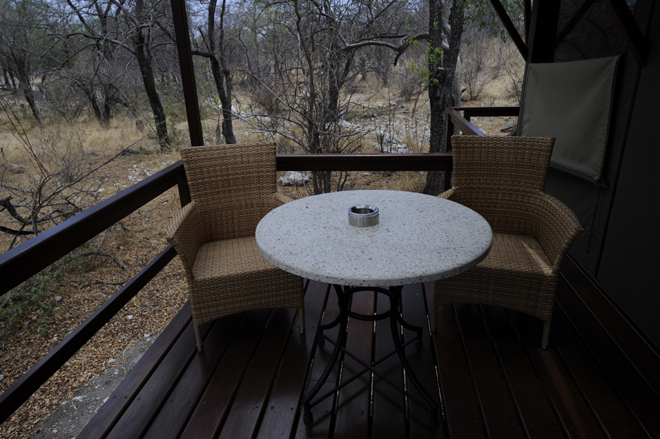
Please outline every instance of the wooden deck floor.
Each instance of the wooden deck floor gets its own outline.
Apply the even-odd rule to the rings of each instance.
[[[422,383],[442,402],[441,425],[435,429],[429,426],[429,414],[379,379],[366,374],[313,409],[315,423],[309,427],[302,422],[300,402],[306,385],[312,385],[321,373],[332,345],[316,346],[314,334],[320,321],[330,321],[338,313],[335,293],[324,284],[310,282],[306,295],[307,333],[298,335],[294,310],[258,310],[221,319],[205,328],[205,354],[196,354],[189,305],[184,307],[78,438],[212,438],[476,438],[561,437],[608,438],[658,437],[660,433],[660,360],[656,354],[593,289],[574,272],[566,274],[573,287],[562,281],[551,334],[551,347],[546,351],[540,350],[541,321],[500,308],[462,305],[440,308],[438,333],[425,339],[423,349],[408,348],[409,359]],[[392,348],[387,323],[351,322],[347,339],[348,348],[367,362]],[[407,286],[403,292],[403,316],[413,323],[426,325],[429,286]],[[387,299],[378,300],[372,292],[355,294],[351,309],[365,314],[385,309]],[[395,382],[405,383],[395,356],[379,367]],[[339,367],[331,377],[335,382],[359,367],[353,359],[346,358],[340,372]]]

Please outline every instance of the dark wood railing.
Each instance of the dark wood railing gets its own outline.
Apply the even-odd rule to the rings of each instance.
[[[177,162],[146,179],[45,232],[0,256],[0,275],[3,281],[0,287],[0,295],[7,292],[149,202],[174,186],[178,185],[181,204],[186,205],[190,200],[183,162]],[[171,246],[167,246],[161,253],[128,282],[60,343],[0,396],[0,423],[2,423],[110,320],[133,297],[175,257],[176,253]],[[452,155],[448,153],[429,154],[353,154],[277,155],[277,171],[450,171],[452,167]]]
[[[463,135],[485,135],[487,134],[480,130],[470,122],[470,117],[495,117],[518,116],[519,110],[519,106],[494,106],[492,107],[448,107],[446,110],[448,114],[447,145],[447,151],[451,153],[451,137],[454,132],[454,128],[458,128]]]

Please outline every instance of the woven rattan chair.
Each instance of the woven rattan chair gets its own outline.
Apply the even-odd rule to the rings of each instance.
[[[287,201],[285,197],[278,194],[276,184],[276,146],[272,143],[254,143],[250,144],[194,147],[181,150],[192,201],[175,215],[167,231],[167,239],[178,253],[186,273],[198,350],[202,352],[202,340],[200,325],[223,316],[252,309],[269,308],[297,308],[299,312],[300,332],[304,332],[304,300],[303,279],[279,269],[263,258],[257,248],[254,233],[260,219],[271,210]]]
[[[437,328],[437,309],[438,305],[465,303],[501,306],[526,313],[544,321],[542,348],[547,348],[559,268],[566,251],[582,229],[574,213],[560,201],[543,192],[547,171],[555,138],[467,136],[453,136],[452,140],[454,159],[454,187],[440,196],[460,203],[478,212],[490,223],[494,234],[491,252],[478,266],[460,275],[434,282],[432,327]]]

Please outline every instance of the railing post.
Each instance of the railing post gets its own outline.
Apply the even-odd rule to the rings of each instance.
[[[189,34],[187,14],[185,4],[185,0],[171,0],[171,4],[173,16],[177,49],[181,74],[184,97],[189,128],[189,132],[192,146],[200,146],[204,145],[202,125],[198,100],[192,53]]]
[[[452,151],[451,140],[451,138],[454,133],[454,125],[452,120],[450,116],[448,114],[447,117],[447,131],[446,148],[446,152],[448,153]]]

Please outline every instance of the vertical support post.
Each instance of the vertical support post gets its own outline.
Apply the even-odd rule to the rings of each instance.
[[[190,137],[192,146],[200,146],[204,145],[199,105],[198,100],[190,40],[187,14],[185,4],[185,0],[171,0],[171,5],[175,32],[176,42],[184,94]]]
[[[531,4],[531,0],[524,0],[524,40],[525,44],[529,46],[530,23],[531,19],[531,11],[532,7]]]
[[[527,59],[527,63],[549,63],[554,61],[555,42],[557,35],[560,4],[562,0],[535,0],[532,5],[532,18],[530,28],[530,34],[528,46],[529,51],[529,55]]]
[[[450,116],[448,114],[447,119],[447,133],[446,148],[446,152],[448,153],[452,151],[451,140],[452,135],[453,137],[454,131],[454,125],[452,120]]]

